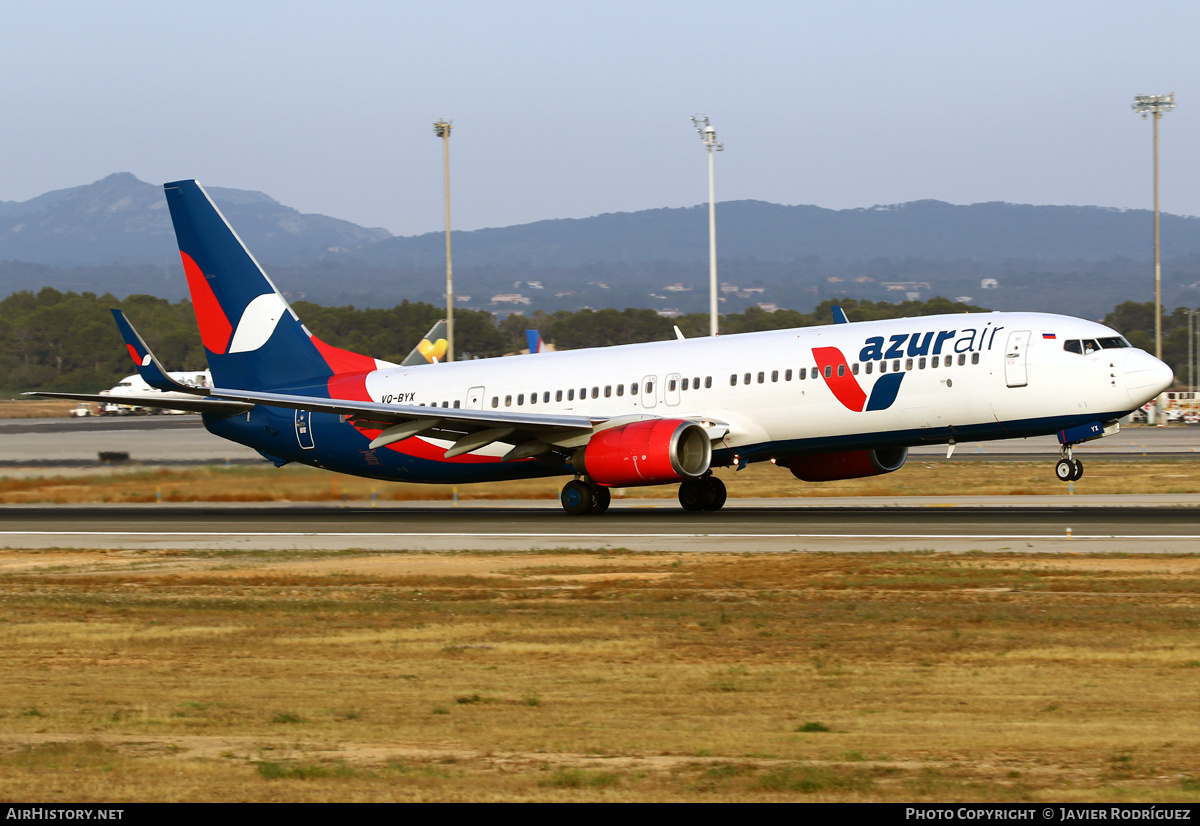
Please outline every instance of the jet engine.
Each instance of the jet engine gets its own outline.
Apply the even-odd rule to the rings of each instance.
[[[799,479],[810,482],[816,482],[868,477],[893,472],[901,468],[907,459],[907,447],[836,452],[796,456],[781,462]]]
[[[669,483],[702,476],[709,468],[712,456],[710,439],[704,428],[692,421],[676,419],[655,419],[635,422],[600,431],[591,438],[587,445],[576,453],[573,464],[577,472],[586,473],[594,483],[604,486],[637,486]]]

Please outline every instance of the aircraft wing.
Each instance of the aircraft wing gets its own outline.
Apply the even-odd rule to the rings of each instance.
[[[243,404],[256,404],[340,415],[358,422],[383,425],[385,429],[370,443],[371,450],[417,435],[424,435],[456,441],[445,458],[452,458],[495,442],[513,443],[514,449],[505,458],[509,460],[542,454],[554,448],[571,449],[584,445],[594,432],[594,426],[608,420],[580,415],[519,413],[506,411],[400,405],[255,391],[214,388],[209,398]]]

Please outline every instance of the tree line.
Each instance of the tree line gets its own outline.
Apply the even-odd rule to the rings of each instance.
[[[123,310],[169,370],[203,370],[207,364],[189,299],[173,302],[145,294],[119,299],[110,294],[64,292],[48,287],[36,292],[22,290],[0,300],[0,391],[9,396],[32,389],[93,392],[110,387],[135,370],[109,312],[112,307]],[[706,312],[666,318],[649,309],[630,308],[513,314],[501,319],[486,311],[456,310],[456,348],[460,358],[488,358],[519,352],[526,347],[526,329],[538,329],[546,342],[564,350],[675,338],[676,325],[686,337],[707,336],[710,321]],[[399,363],[443,314],[443,309],[427,303],[405,301],[389,309],[360,309],[352,305],[328,307],[299,300],[292,305],[311,331],[329,344]],[[822,301],[810,314],[786,309],[770,313],[754,307],[721,317],[721,333],[726,334],[831,324],[834,304],[842,306],[851,322],[960,312],[986,312],[983,308],[939,298],[893,303],[847,299]],[[1128,302],[1117,307],[1106,320],[1138,346],[1153,351],[1153,305]],[[1184,310],[1164,318],[1164,357],[1181,377],[1186,377],[1187,334]]]

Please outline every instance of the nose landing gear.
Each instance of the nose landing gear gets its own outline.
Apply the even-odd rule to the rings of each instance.
[[[1077,481],[1082,478],[1084,471],[1083,465],[1080,460],[1072,458],[1072,450],[1070,445],[1064,445],[1062,449],[1062,458],[1056,463],[1055,472],[1056,476],[1060,481],[1069,482]]]

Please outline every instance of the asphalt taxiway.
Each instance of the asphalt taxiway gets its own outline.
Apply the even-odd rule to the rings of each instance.
[[[994,498],[922,497],[902,500],[737,500],[718,513],[687,513],[668,500],[619,500],[605,516],[567,517],[555,502],[470,503],[459,507],[415,503],[374,508],[301,505],[265,505],[7,506],[0,508],[0,548],[228,549],[259,550],[358,550],[384,552],[558,549],[623,549],[660,552],[896,551],[901,550],[1059,552],[1200,553],[1200,495],[1170,496],[1005,497],[1000,507]]]

